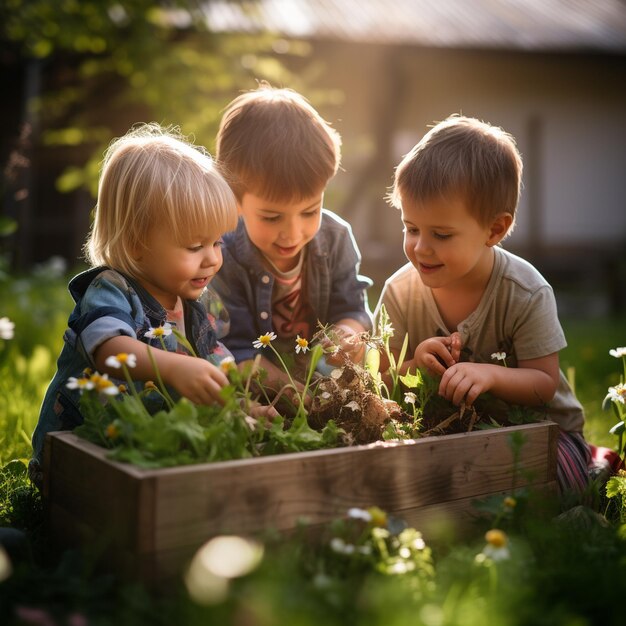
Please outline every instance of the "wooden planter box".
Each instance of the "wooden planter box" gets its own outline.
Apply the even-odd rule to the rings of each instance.
[[[191,556],[209,538],[217,534],[251,534],[273,529],[284,531],[292,529],[303,519],[317,526],[344,514],[348,508],[378,506],[422,531],[427,540],[443,522],[459,528],[473,517],[472,501],[495,494],[510,493],[513,486],[513,455],[508,439],[515,430],[523,433],[526,442],[522,447],[514,486],[556,491],[556,458],[558,427],[549,421],[533,424],[392,443],[381,442],[360,446],[153,470],[146,470],[106,459],[106,451],[68,432],[49,433],[46,440],[44,496],[52,535],[62,545],[101,546],[117,571],[151,582],[163,581],[180,573]]]

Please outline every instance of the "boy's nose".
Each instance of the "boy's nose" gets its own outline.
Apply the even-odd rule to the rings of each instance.
[[[431,247],[427,241],[425,237],[419,236],[416,241],[414,246],[414,250],[416,253],[427,254],[431,252]]]
[[[291,242],[297,238],[298,225],[296,220],[290,220],[283,225],[280,232],[281,239],[284,241]]]

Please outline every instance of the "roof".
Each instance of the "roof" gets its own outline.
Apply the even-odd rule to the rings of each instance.
[[[626,53],[626,2],[622,0],[239,0],[207,0],[202,5],[209,29],[215,32],[271,32],[285,38],[330,39],[366,43],[400,44],[433,47],[517,49],[533,51],[595,51],[613,53]]]

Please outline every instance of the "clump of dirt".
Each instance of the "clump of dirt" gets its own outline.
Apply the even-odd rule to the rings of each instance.
[[[375,383],[368,371],[355,364],[347,362],[344,366],[333,371],[331,376],[319,379],[315,395],[309,411],[308,420],[312,428],[322,428],[331,419],[346,432],[346,444],[362,444],[380,440],[386,426],[391,420],[402,421],[411,419],[396,402],[382,398],[374,391]]]

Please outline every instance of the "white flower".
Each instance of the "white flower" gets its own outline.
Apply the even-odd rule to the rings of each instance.
[[[421,550],[425,549],[426,545],[422,537],[421,536],[415,538],[411,545],[412,548],[416,550]]]
[[[415,564],[411,561],[397,561],[391,565],[388,570],[389,574],[399,574],[397,575],[405,574],[415,569]]]
[[[172,327],[170,323],[166,322],[166,323],[159,327],[153,328],[152,327],[145,333],[145,337],[152,338],[158,338],[168,336],[172,334]]]
[[[618,402],[622,404],[626,404],[626,384],[621,383],[613,387],[609,387],[607,396],[610,400],[614,402]]]
[[[626,357],[626,347],[617,347],[619,348],[609,350],[609,354],[613,357],[618,358]]]
[[[295,350],[298,354],[301,350],[304,354],[307,350],[309,350],[308,340],[297,335],[296,340],[296,346]]]
[[[118,369],[125,365],[130,368],[136,367],[136,355],[132,353],[120,353],[119,354],[110,356],[104,361],[106,366]]]
[[[272,330],[272,332],[264,334],[258,337],[258,339],[253,342],[253,347],[257,349],[264,348],[270,345],[271,342],[276,339],[276,335]]]
[[[409,404],[413,404],[414,405],[416,403],[417,397],[415,393],[411,392],[406,392],[404,398],[404,402]]]
[[[331,540],[330,545],[331,549],[335,552],[341,554],[350,555],[355,552],[355,546],[351,544],[347,544],[344,540],[338,537],[336,537]]]
[[[508,544],[508,537],[504,532],[498,529],[491,529],[484,535],[487,543],[482,552],[483,555],[489,558],[493,561],[499,561],[508,559],[510,555],[507,544]]]
[[[234,357],[228,356],[220,361],[219,367],[222,371],[227,374],[230,370],[236,369],[236,365]]]
[[[505,361],[507,356],[505,352],[496,352],[491,354],[491,358],[492,360],[496,360]]]
[[[118,394],[120,391],[117,385],[110,381],[107,374],[101,375],[96,373],[91,376],[91,380],[94,384],[95,388],[100,394],[113,396]]]
[[[372,520],[372,516],[370,512],[366,510],[359,508],[355,507],[348,510],[347,515],[349,518],[362,520],[366,522],[370,522]]]
[[[81,391],[93,389],[95,385],[89,378],[85,378],[83,377],[79,378],[73,377],[69,377],[65,387],[72,390],[77,389]]]
[[[15,324],[7,317],[2,317],[0,320],[0,338],[4,340],[8,340],[14,338],[14,330]]]

